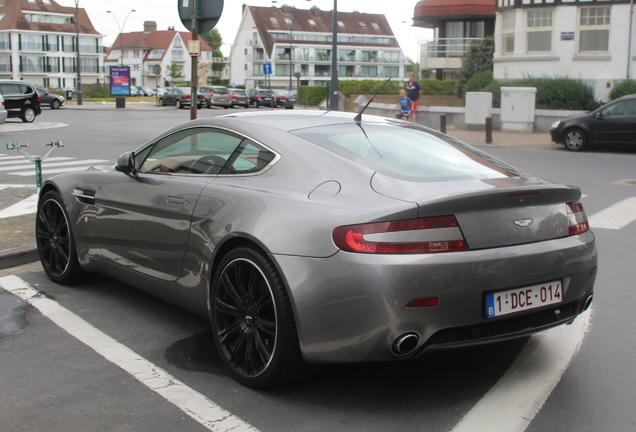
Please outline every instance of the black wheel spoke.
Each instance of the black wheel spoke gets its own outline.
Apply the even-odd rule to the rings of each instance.
[[[69,264],[71,257],[71,241],[68,223],[64,212],[59,203],[52,199],[49,199],[42,204],[37,218],[36,229],[36,237],[44,266],[50,271],[53,276],[59,277],[63,275]]]

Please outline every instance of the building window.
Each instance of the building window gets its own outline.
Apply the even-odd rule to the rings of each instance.
[[[384,66],[384,77],[399,77],[399,67],[395,66]]]
[[[503,14],[502,27],[502,54],[509,55],[514,54],[515,28],[515,20],[516,16],[515,12],[511,12]]]
[[[316,26],[316,24],[315,20],[311,19],[308,19],[308,23],[312,26]]]
[[[57,57],[47,57],[46,60],[46,72],[60,72],[60,65],[59,58]]]
[[[375,30],[379,30],[380,28],[378,24],[377,23],[373,23],[371,24],[372,26]]]
[[[0,33],[0,49],[6,50],[11,49],[11,41],[10,34],[8,33]]]
[[[363,22],[359,22],[359,24],[361,28],[366,28],[367,26],[366,27],[366,23]]]
[[[356,51],[354,50],[338,50],[338,57],[339,61],[355,62],[356,60]]]
[[[378,67],[376,66],[361,66],[360,68],[361,76],[366,77],[377,77],[378,75]]]
[[[64,52],[74,52],[75,50],[75,44],[74,42],[75,38],[71,36],[62,36],[62,41],[63,43],[62,48]]]
[[[338,21],[338,26],[342,28],[346,27],[345,26],[343,22],[342,21]]]
[[[330,65],[316,65],[315,68],[315,76],[330,76]]]
[[[288,26],[291,26],[292,22],[293,21],[289,18],[285,18],[285,21]]]
[[[588,7],[580,9],[579,34],[579,53],[592,53],[605,52],[609,51],[610,8],[611,7]]]
[[[320,49],[316,49],[315,53],[316,61],[330,61],[331,59],[331,50]]]
[[[0,57],[0,72],[12,72],[12,65],[11,56],[9,55],[3,55],[1,56]]]
[[[184,59],[183,50],[171,50],[171,56],[173,61],[183,61]]]
[[[174,47],[178,47],[179,48],[183,47],[183,46],[181,38],[177,37],[176,37],[174,41]]]
[[[99,52],[98,47],[98,39],[94,38],[90,38],[80,37],[80,52],[85,53],[97,53]]]
[[[527,10],[527,52],[529,53],[550,52],[552,49],[551,45],[552,39],[552,19],[553,11],[550,9]]]
[[[288,64],[276,64],[275,67],[275,75],[278,76],[289,76],[290,74],[291,66]]]
[[[47,35],[46,38],[46,50],[49,51],[59,51],[59,41],[58,36],[54,35]]]
[[[148,57],[148,59],[159,59],[163,57],[165,50],[161,49],[156,49],[152,50]]]
[[[272,25],[276,28],[279,28],[279,24],[277,19],[274,17],[270,17],[270,21]]]
[[[24,34],[20,34],[20,49],[23,50],[44,51],[43,38],[41,35]]]
[[[73,73],[76,72],[75,63],[75,58],[68,57],[64,57],[63,60],[63,72],[69,73]]]
[[[80,58],[80,72],[87,73],[97,73],[99,72],[98,63],[98,59],[96,58]]]
[[[396,51],[386,51],[382,53],[382,59],[380,59],[384,62],[391,63],[398,63],[400,60],[400,53]]]
[[[362,51],[361,54],[362,54],[361,61],[364,62],[377,62],[378,56],[378,52],[376,51]]]
[[[339,65],[338,68],[338,75],[342,77],[354,77],[355,75],[355,66]]]

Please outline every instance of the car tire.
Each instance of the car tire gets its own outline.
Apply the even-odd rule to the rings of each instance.
[[[32,122],[34,121],[36,116],[35,112],[32,108],[28,107],[27,107],[22,110],[22,112],[21,117],[20,117],[23,122]]]
[[[60,101],[56,99],[53,99],[51,103],[51,109],[59,109],[61,105]]]
[[[259,108],[259,105],[257,101],[254,101],[253,106],[253,108]]]
[[[214,341],[220,356],[234,378],[244,385],[254,388],[269,388],[291,383],[304,377],[310,369],[303,359],[300,350],[292,307],[283,281],[275,266],[265,253],[252,246],[243,246],[232,250],[223,258],[217,268],[211,286],[210,307]]]
[[[177,109],[179,109],[183,108],[183,106],[181,102],[179,101],[181,100],[176,100],[175,105]]]
[[[578,128],[571,128],[566,130],[564,134],[564,144],[567,150],[572,151],[582,151],[586,149],[588,145],[588,141],[587,137],[585,133],[582,129]]]
[[[84,271],[80,266],[67,211],[63,201],[57,191],[50,191],[45,193],[39,201],[36,220],[36,244],[39,257],[45,272],[50,279],[58,284],[69,285],[87,281],[96,275]]]
[[[249,104],[246,104],[242,106],[247,109],[248,107],[249,109]]]
[[[161,98],[160,97],[158,102],[159,106],[164,106],[164,100]]]

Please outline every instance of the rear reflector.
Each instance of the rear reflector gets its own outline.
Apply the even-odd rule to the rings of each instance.
[[[351,252],[377,254],[412,254],[452,252],[469,250],[454,215],[437,217],[366,224],[344,226],[336,228],[332,235],[335,245],[341,250]]]
[[[580,234],[589,231],[589,224],[582,205],[580,202],[571,202],[566,204],[567,208],[568,222],[569,226],[569,230],[568,234],[571,236]]]
[[[432,307],[437,306],[439,298],[435,297],[431,297],[433,298],[426,298],[413,300],[407,304],[407,307]]]

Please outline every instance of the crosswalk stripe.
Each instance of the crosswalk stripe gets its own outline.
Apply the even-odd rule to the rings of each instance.
[[[109,162],[105,160],[93,159],[87,160],[76,160],[61,162],[47,163],[43,163],[41,166],[43,171],[48,168],[53,167],[69,166],[78,165],[86,165],[90,166],[96,164]],[[32,163],[28,165],[16,165],[8,167],[0,167],[0,171],[23,170],[28,170],[30,171],[34,170],[34,164]]]
[[[50,169],[43,169],[42,172],[43,175],[64,173],[68,172],[72,172],[83,171],[95,165],[91,164],[89,165],[85,165],[71,166],[62,168]],[[16,172],[12,173],[8,173],[6,174],[20,176],[26,177],[24,176],[31,176],[35,175],[35,172]]]
[[[19,163],[15,162],[0,162],[0,171],[4,171],[12,169],[20,169],[23,167],[25,168],[34,166],[34,162],[29,161],[24,158]],[[47,161],[42,162],[42,167],[52,162],[69,161],[75,160],[74,158],[60,157],[58,158],[49,158],[45,160]]]
[[[24,160],[26,160],[26,159],[23,155],[15,156],[4,156],[0,155],[0,163],[2,163],[2,161]],[[71,158],[61,158],[64,159],[73,159]],[[56,159],[54,158],[49,158],[52,159]]]
[[[594,214],[588,218],[589,223],[592,228],[619,230],[636,220],[636,197],[632,197],[621,201],[599,212]]]

